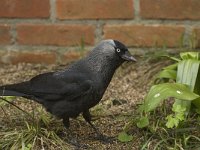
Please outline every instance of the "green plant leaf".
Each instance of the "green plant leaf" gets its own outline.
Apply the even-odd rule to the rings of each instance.
[[[200,115],[200,109],[195,109],[195,112]],[[199,117],[200,117],[200,116],[199,115]]]
[[[148,117],[144,116],[142,117],[141,117],[137,123],[137,127],[139,128],[143,128],[149,125],[149,121]]]
[[[192,101],[192,102],[197,109],[199,109],[199,113],[200,111],[200,98],[198,98]]]
[[[168,69],[164,69],[166,70],[162,70],[157,77],[158,78],[166,78],[175,80],[176,78],[177,71]]]
[[[180,105],[177,105],[173,104],[172,110],[175,114],[175,116],[174,117],[181,121],[185,120],[185,114],[184,116],[186,109],[187,108]]]
[[[176,64],[173,64],[163,68],[165,70],[177,70],[178,63],[174,63]]]
[[[190,89],[185,85],[177,83],[165,83],[161,84],[152,86],[149,92],[145,98],[144,108],[146,112],[150,111],[156,108],[159,104],[160,103],[165,99],[172,97],[183,100],[187,100],[191,101],[195,99],[200,97],[200,96],[190,91]]]
[[[186,60],[190,59],[195,60],[199,60],[199,52],[183,52],[185,53],[180,53],[180,55],[181,59]]]
[[[188,53],[181,53],[184,58],[184,59],[188,58],[188,59],[188,60],[184,60],[178,63],[177,77],[176,82],[179,83],[188,85],[188,86],[191,92],[195,90],[195,86],[198,79],[198,77],[197,79],[200,63],[200,61],[196,60],[189,59],[190,58],[192,57],[192,55]],[[179,100],[179,98],[177,98],[176,102],[175,100],[175,105],[181,105],[181,106],[186,108],[185,115],[187,116],[190,110],[191,104],[191,102]]]
[[[178,67],[177,73],[177,77],[176,82],[179,83],[185,84],[188,85],[192,92],[194,89],[197,78],[199,68],[200,64],[200,61],[194,60],[188,59],[190,60],[186,60],[179,62]]]
[[[183,112],[175,114],[175,116],[178,120],[182,121],[185,120],[184,113],[185,112]]]
[[[175,105],[174,103],[172,110],[175,114],[173,116],[172,114],[167,116],[166,118],[167,120],[166,126],[169,128],[177,127],[180,121],[186,120],[185,119],[185,114],[184,116],[186,109],[186,108],[180,105]]]
[[[167,123],[166,124],[167,128],[170,128],[177,127],[179,123],[179,120],[178,119],[173,117],[172,115],[169,115],[165,118],[167,119]]]
[[[187,109],[186,108],[180,105],[173,105],[172,111],[176,112],[175,113],[183,112]]]
[[[120,134],[119,132],[118,139],[119,141],[124,142],[128,142],[133,140],[133,136],[131,135],[129,135],[125,132],[121,132]]]

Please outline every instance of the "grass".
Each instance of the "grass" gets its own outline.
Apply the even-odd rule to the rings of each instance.
[[[92,114],[100,117],[101,118],[93,123],[99,128],[101,132],[107,135],[116,135],[124,129],[128,134],[133,136],[133,140],[125,143],[116,140],[113,144],[106,144],[92,140],[85,140],[94,133],[88,125],[79,117],[79,121],[75,120],[71,121],[72,133],[63,128],[62,121],[53,117],[49,114],[39,105],[33,102],[21,99],[14,100],[13,102],[27,112],[29,115],[6,103],[0,106],[0,149],[38,150],[39,149],[63,150],[67,149],[71,150],[74,147],[68,143],[74,137],[79,137],[79,142],[91,146],[88,148],[93,149],[97,148],[101,150],[110,149],[122,150],[120,149],[153,150],[165,149],[174,150],[188,150],[200,147],[200,120],[194,120],[194,113],[189,116],[188,122],[182,122],[180,127],[176,129],[167,129],[165,125],[167,115],[172,113],[170,108],[171,102],[166,101],[167,105],[163,105],[151,113],[150,124],[147,128],[141,129],[137,127],[136,120],[141,117],[137,111],[138,105],[130,106],[133,101],[142,101],[142,96],[147,88],[147,84],[160,67],[166,64],[156,59],[159,57],[155,57],[156,60],[148,64],[143,62],[134,65],[135,69],[131,67],[125,66],[126,70],[124,69],[118,70],[117,77],[116,77],[105,95],[104,101],[92,109]],[[17,73],[21,72],[22,74],[15,76],[23,78],[27,76],[25,74],[30,68],[22,67],[25,71],[13,71]],[[8,73],[3,78],[8,78],[10,74],[10,81],[15,82],[19,81],[19,79],[13,79],[14,74],[11,70],[11,73]],[[121,103],[120,102],[114,105],[114,97],[127,100],[125,104]],[[125,85],[130,85],[127,89]],[[145,89],[141,88],[145,84]],[[136,77],[134,72],[138,75]],[[131,96],[129,99],[127,95]]]
[[[182,121],[178,127],[170,129],[166,127],[167,118],[168,114],[172,114],[173,113],[170,108],[172,108],[172,103],[171,103],[173,99],[169,99],[172,100],[165,103],[162,103],[161,108],[157,108],[155,111],[150,113],[150,124],[145,128],[140,130],[142,134],[143,139],[143,143],[141,149],[152,149],[157,150],[157,149],[184,150],[199,149],[200,145],[200,116],[193,110],[189,115],[185,121]],[[142,118],[141,117],[142,115],[138,113],[130,123],[133,126],[129,125],[128,129],[130,129],[134,126],[138,126],[137,121]]]
[[[5,150],[9,149],[13,150],[20,149],[25,150],[38,149],[42,148],[43,149],[53,149],[51,148],[60,149],[66,149],[67,145],[66,142],[57,135],[63,130],[59,123],[55,121],[55,119],[50,117],[50,115],[44,111],[41,107],[37,107],[36,109],[29,113],[28,114],[18,109],[14,108],[12,113],[8,114],[9,112],[5,111],[9,108],[6,107],[11,107],[13,106],[4,105],[0,107],[2,109],[4,113],[4,117],[1,121],[5,122],[1,128],[0,137],[0,148]],[[54,124],[53,126],[52,128],[52,124]]]
[[[79,146],[79,142],[76,141],[76,134],[72,133],[73,131],[64,128],[61,120],[55,118],[50,114],[45,111],[42,106],[31,101],[28,101],[22,98],[12,97],[13,101],[9,100],[11,102],[15,104],[12,105],[6,102],[1,102],[0,109],[2,110],[3,114],[0,119],[1,122],[0,127],[0,149],[11,150],[35,150],[39,149],[64,150],[73,149],[71,148],[75,146]],[[104,117],[108,113],[105,106],[101,104],[96,107],[92,109],[92,113],[96,116],[100,117]],[[82,126],[80,123],[85,122],[82,117],[78,117],[78,126]],[[14,106],[15,105],[20,105],[23,104],[23,109],[19,108]],[[87,133],[84,137],[85,131],[82,131],[83,137],[87,138]],[[86,125],[86,122],[85,125],[91,131],[91,127]],[[80,146],[84,146],[86,145],[81,143]],[[26,110],[23,110],[28,107],[31,107]],[[78,132],[80,132],[78,128]]]
[[[172,113],[170,108],[172,104],[168,102],[168,103],[157,109],[149,115],[150,117],[150,122],[149,126],[145,128],[139,129],[142,139],[140,150],[150,150],[148,149],[154,150],[197,150],[200,146],[200,116],[198,116],[198,120],[193,118],[197,118],[197,114],[191,113],[188,117],[188,118],[187,122],[181,122],[180,126],[177,128],[170,129],[166,128],[166,116],[171,113]],[[137,121],[141,116],[140,114],[136,114],[132,119],[127,126],[126,130],[130,135],[131,133],[132,135],[131,130],[137,126],[137,124],[136,126]]]

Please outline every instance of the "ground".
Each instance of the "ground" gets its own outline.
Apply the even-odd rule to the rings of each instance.
[[[48,125],[44,124],[39,124],[42,129],[41,133],[46,135],[47,131],[47,139],[42,139],[38,133],[38,135],[34,132],[35,141],[36,145],[34,145],[33,149],[71,149],[101,149],[99,150],[110,149],[121,150],[134,149],[139,150],[143,142],[144,145],[145,140],[140,129],[135,126],[131,127],[128,132],[135,138],[132,141],[123,143],[117,140],[118,135],[130,121],[130,120],[134,118],[139,103],[141,103],[149,87],[150,79],[157,73],[159,69],[164,63],[148,63],[144,61],[140,61],[136,63],[124,63],[116,72],[100,104],[95,107],[91,110],[91,113],[99,118],[94,123],[97,128],[105,135],[111,137],[115,137],[117,139],[109,143],[100,141],[95,139],[95,134],[91,127],[80,117],[70,120],[71,125],[69,129],[65,129],[62,124],[61,120],[58,119],[46,113],[43,109],[41,114],[41,110],[36,109],[41,106],[32,101],[20,98],[14,98],[13,104],[15,104],[28,113],[28,115],[11,105],[6,104],[0,107],[0,147],[5,145],[10,146],[8,143],[12,141],[12,136],[6,135],[7,133],[11,135],[16,136],[13,140],[23,141],[21,145],[29,150],[30,149],[22,139],[16,139],[19,135],[24,134],[24,130],[28,128],[27,134],[31,129],[33,120],[28,116],[33,115],[36,119],[40,115],[42,116],[44,114],[50,116],[50,121]],[[55,70],[59,70],[66,67],[65,65],[45,65],[23,64],[19,64],[17,65],[1,65],[0,70],[0,85],[4,84],[15,83],[27,80],[36,75],[45,72]],[[51,137],[51,133],[55,133],[58,138],[62,139],[62,145],[57,145],[56,142],[47,142]]]

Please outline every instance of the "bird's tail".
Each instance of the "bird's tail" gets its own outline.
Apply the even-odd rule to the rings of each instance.
[[[21,84],[13,84],[0,86],[0,96],[21,96],[19,97],[27,96],[27,94],[23,93],[24,92],[20,90],[24,88],[21,88],[24,86],[23,83],[19,83]],[[24,83],[25,85],[25,82]]]

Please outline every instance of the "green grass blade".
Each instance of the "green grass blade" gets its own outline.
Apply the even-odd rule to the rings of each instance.
[[[3,96],[1,97],[7,100],[7,101],[12,102],[15,98],[15,96]],[[7,102],[2,100],[1,98],[0,100],[0,106],[5,106],[3,105],[9,104]]]
[[[175,57],[172,57],[167,55],[163,55],[163,57],[166,57],[177,62],[181,61],[182,60]]]

